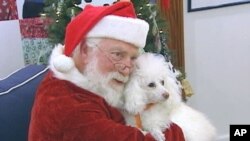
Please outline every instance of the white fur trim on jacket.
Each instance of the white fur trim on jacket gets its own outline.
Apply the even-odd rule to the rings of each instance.
[[[144,48],[144,47],[146,43],[147,34],[149,29],[149,27],[148,23],[140,19],[131,18],[115,16],[113,15],[108,15],[110,16],[106,16],[98,22],[90,32],[88,32],[87,37],[104,37],[111,38],[127,42],[132,44],[140,48]]]

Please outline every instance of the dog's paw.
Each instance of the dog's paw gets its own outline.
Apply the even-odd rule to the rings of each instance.
[[[150,132],[153,137],[154,137],[156,141],[165,141],[165,135],[159,130],[155,130]]]
[[[124,105],[126,111],[130,113],[131,114],[136,114],[140,113],[144,110],[145,106],[145,104],[141,102],[137,101],[132,101],[134,102],[131,101],[127,103]]]
[[[141,129],[139,130],[144,134],[142,135],[146,135],[148,132]]]

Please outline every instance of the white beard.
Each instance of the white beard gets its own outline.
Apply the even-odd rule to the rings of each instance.
[[[123,104],[122,94],[124,89],[124,86],[119,86],[117,85],[115,86],[111,84],[109,84],[111,80],[115,78],[119,78],[119,80],[127,81],[127,78],[122,76],[122,75],[117,72],[111,72],[107,75],[104,75],[100,73],[97,69],[97,59],[93,57],[86,67],[84,73],[83,71],[83,75],[89,80],[89,83],[87,89],[104,98],[108,104],[109,103],[112,106],[118,108],[120,108]]]

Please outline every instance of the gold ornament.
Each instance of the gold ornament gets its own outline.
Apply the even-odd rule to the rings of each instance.
[[[188,97],[192,97],[190,96],[194,95],[192,88],[188,80],[186,79],[182,79],[181,82],[185,96]]]

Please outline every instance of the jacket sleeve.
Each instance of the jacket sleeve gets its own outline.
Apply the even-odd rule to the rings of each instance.
[[[74,108],[74,110],[67,115],[66,114],[66,118],[63,123],[64,127],[64,136],[63,141],[110,141],[114,140],[115,141],[154,141],[154,139],[149,135],[144,136],[138,129],[121,124],[123,123],[116,122],[109,117],[111,116],[106,113],[108,113],[105,108],[99,107],[97,103],[97,105],[88,103],[85,103],[78,107]]]
[[[113,140],[118,141],[155,141],[149,133],[145,136],[136,128],[127,126],[118,122],[113,121],[105,111],[106,109],[98,106],[91,103],[85,103],[79,107],[73,108],[79,110],[72,112],[68,115],[68,119],[65,119],[64,126],[65,124],[64,131],[64,136],[63,141],[109,141]],[[184,141],[183,134],[181,130],[176,124],[172,124],[170,128],[165,131],[166,141]]]

